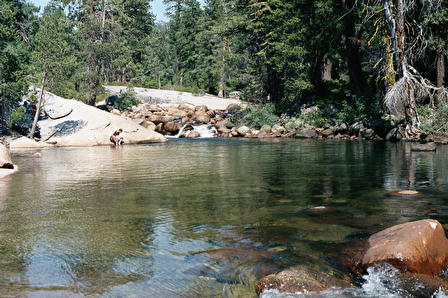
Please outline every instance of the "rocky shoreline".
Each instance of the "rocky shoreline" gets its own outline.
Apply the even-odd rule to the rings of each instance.
[[[214,132],[214,136],[224,138],[232,138],[236,137],[261,139],[268,138],[304,138],[350,140],[387,141],[397,142],[406,139],[404,125],[393,120],[380,119],[369,122],[360,121],[350,125],[338,120],[329,120],[321,127],[312,126],[299,119],[286,124],[264,125],[260,127],[250,127],[238,122],[238,115],[243,109],[239,104],[229,104],[225,110],[211,109],[204,105],[196,106],[191,106],[184,104],[168,106],[164,106],[146,103],[141,104],[123,112],[113,109],[112,113],[132,119],[143,127],[149,128],[166,136],[176,136],[180,138],[196,138],[201,136],[194,128],[195,126],[204,125]],[[448,139],[441,137],[422,134],[419,142],[427,143],[448,144]],[[430,146],[420,146],[420,151],[432,151],[436,148],[431,144]],[[309,113],[311,109],[303,109],[302,114]]]

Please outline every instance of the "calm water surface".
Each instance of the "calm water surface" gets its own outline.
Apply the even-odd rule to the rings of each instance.
[[[114,147],[51,149],[41,150],[42,158],[32,158],[34,151],[16,152],[13,156],[21,171],[0,181],[0,296],[57,297],[61,296],[190,297],[207,296],[252,297],[258,277],[295,264],[307,264],[342,278],[348,277],[334,267],[325,252],[357,237],[397,224],[424,218],[438,219],[448,229],[448,218],[448,148],[439,146],[437,153],[410,152],[409,144],[296,140],[213,140],[170,141],[166,144]],[[391,195],[392,190],[417,189],[421,195],[409,197]],[[323,214],[312,212],[308,208],[325,205],[330,211]]]

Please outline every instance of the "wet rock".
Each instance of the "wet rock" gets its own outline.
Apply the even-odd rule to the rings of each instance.
[[[318,135],[315,129],[314,128],[310,128],[308,129],[304,129],[298,130],[296,131],[295,138],[316,138]]]
[[[192,274],[213,278],[220,282],[235,283],[241,282],[241,278],[248,273],[254,274],[256,278],[261,278],[274,272],[278,272],[280,269],[272,260],[273,252],[246,249],[232,248],[222,248],[220,249],[212,250],[192,255],[188,258],[197,259],[201,263],[206,264],[190,269],[188,272]]]
[[[348,131],[348,127],[346,123],[340,122],[342,123],[338,123],[334,128],[334,133],[337,134],[344,134]]]
[[[375,134],[382,138],[386,138],[386,137],[392,128],[394,128],[395,124],[394,122],[390,120],[378,119],[370,122],[369,122],[368,126],[375,131]]]
[[[373,140],[375,137],[375,131],[373,129],[369,128],[367,129],[366,129],[362,131],[362,135],[365,139],[369,140]]]
[[[190,131],[194,130],[194,129],[193,125],[189,124],[185,125],[183,132],[184,131],[187,132],[185,131]]]
[[[399,141],[403,139],[404,137],[404,130],[399,127],[394,127],[388,132],[385,138],[385,140],[390,141]]]
[[[264,290],[277,290],[281,293],[289,293],[297,295],[304,294],[311,292],[320,292],[328,289],[332,287],[351,287],[348,283],[340,280],[326,273],[317,270],[311,267],[303,265],[299,265],[287,269],[275,274],[268,275],[259,281],[256,287],[256,291],[259,296]]]
[[[14,166],[11,159],[8,148],[3,144],[0,143],[0,168],[14,169]]]
[[[199,111],[195,113],[194,118],[195,121],[199,123],[203,123],[205,124],[209,123],[211,119],[210,117],[205,111],[199,110]]]
[[[237,127],[237,131],[239,135],[243,137],[247,135],[250,131],[250,130],[251,129],[246,126],[242,126],[238,128]]]
[[[264,138],[270,138],[275,137],[269,133],[265,131],[262,131],[262,130],[257,134],[257,138],[261,139]]]
[[[230,133],[231,131],[231,130],[224,126],[219,126],[217,129],[217,131],[221,134],[226,133]]]
[[[237,131],[231,131],[230,135],[233,137],[238,137],[238,135],[239,135]]]
[[[439,296],[434,296],[436,293],[442,291],[446,293],[448,290],[448,282],[441,278],[437,276],[432,276],[424,274],[412,273],[404,273],[399,276],[400,284],[403,289],[408,293],[414,297],[437,297]]]
[[[324,129],[321,133],[322,136],[326,138],[327,138],[332,135],[333,135],[334,131],[332,128],[328,128]]]
[[[193,131],[195,130],[191,131],[188,133],[186,137],[189,138],[198,138],[200,137],[200,133],[197,131]]]
[[[361,132],[362,131],[366,129],[364,123],[363,124],[362,120],[351,125],[348,130],[350,135],[359,136]]]
[[[228,113],[233,114],[237,113],[238,112],[242,109],[240,105],[236,104],[232,104],[228,105],[225,111]]]
[[[394,226],[372,235],[358,253],[351,258],[351,268],[353,272],[358,273],[365,272],[367,268],[375,264],[388,263],[404,272],[420,273],[425,274],[434,275],[438,274],[448,266],[448,240],[445,235],[444,229],[439,222],[435,220],[426,219],[418,221],[411,222]]]
[[[169,133],[176,134],[182,127],[183,126],[179,123],[176,123],[168,122],[170,123],[166,123],[163,125],[163,129],[167,132]]]
[[[234,124],[230,121],[226,119],[224,120],[218,121],[215,125],[216,129],[217,128],[220,126],[224,126],[228,128],[228,129],[232,129],[234,126]]]
[[[413,143],[411,146],[411,151],[418,152],[427,152],[436,151],[436,145],[434,142],[430,142],[430,143],[421,144],[417,143]]]

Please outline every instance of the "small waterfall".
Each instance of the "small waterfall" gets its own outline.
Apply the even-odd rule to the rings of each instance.
[[[200,134],[200,138],[214,138],[217,132],[216,127],[215,129],[214,125],[200,125],[198,126],[193,126],[194,130],[199,132]]]
[[[199,138],[214,138],[216,135],[217,131],[214,125],[209,125],[205,124],[203,125],[193,125],[193,130],[199,132],[200,136]],[[187,135],[190,131],[185,131],[185,128],[191,124],[185,124],[179,131],[176,135],[172,136],[165,136],[168,138],[179,138],[180,135],[185,132]]]

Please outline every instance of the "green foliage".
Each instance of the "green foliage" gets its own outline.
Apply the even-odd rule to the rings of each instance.
[[[352,124],[358,121],[364,121],[376,119],[380,118],[383,114],[382,106],[376,101],[371,101],[363,99],[354,99],[352,102],[344,101],[340,110],[336,113],[336,118],[348,124]]]
[[[421,120],[421,129],[425,132],[430,134],[441,135],[448,135],[448,102],[441,102],[436,108],[432,108],[429,106],[424,106],[422,105],[417,108],[420,114]]]
[[[24,106],[19,106],[10,113],[9,128],[12,128],[15,122],[16,123],[19,121],[24,121],[31,120],[31,116],[27,114],[27,112]]]
[[[327,119],[323,110],[317,108],[313,109],[305,114],[301,114],[299,118],[300,119],[306,124],[317,127],[324,127],[322,126],[326,123]]]
[[[136,93],[132,92],[124,92],[124,93],[120,95],[114,104],[114,107],[121,111],[122,111],[133,106],[138,105],[141,101],[136,95]]]
[[[284,125],[284,126],[287,132],[293,131],[294,130],[302,126],[300,124],[300,121],[297,120],[299,119],[294,118],[290,118]]]
[[[264,125],[269,125],[271,126],[275,124],[279,121],[279,117],[275,115],[275,106],[271,103],[267,103],[269,104],[250,105],[240,113],[240,118],[239,123],[251,127],[259,128]]]

